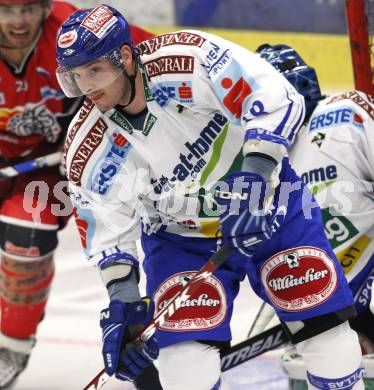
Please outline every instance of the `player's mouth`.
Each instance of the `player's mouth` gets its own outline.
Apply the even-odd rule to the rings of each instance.
[[[93,94],[89,96],[91,100],[95,103],[99,101],[104,95],[104,93],[95,93],[97,94]]]
[[[30,31],[25,29],[19,30],[10,30],[9,32],[9,36],[13,41],[17,41],[22,42],[30,38]]]

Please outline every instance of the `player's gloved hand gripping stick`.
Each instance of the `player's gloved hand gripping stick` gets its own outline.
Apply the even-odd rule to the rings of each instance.
[[[154,317],[143,330],[134,341],[136,343],[144,342],[150,339],[156,331],[158,326],[164,324],[167,319],[174,314],[176,310],[181,307],[182,302],[186,301],[217,268],[225,262],[229,255],[230,249],[224,246],[213,255],[209,260],[194,276],[179,293],[175,295],[161,311],[157,313]],[[106,373],[104,368],[83,390],[93,390],[100,389],[107,381],[110,377]]]

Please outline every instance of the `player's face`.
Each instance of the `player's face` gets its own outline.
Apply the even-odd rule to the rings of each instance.
[[[40,3],[34,3],[36,4],[14,5],[6,5],[0,6],[0,30],[2,34],[2,44],[14,48],[22,49],[32,44],[40,30],[41,24],[45,14],[45,7]]]
[[[101,111],[106,111],[111,108],[112,108],[120,102],[126,88],[126,81],[121,69],[117,67],[105,58],[103,57],[87,65],[75,68],[71,72],[73,78],[79,89],[83,95],[87,95]]]

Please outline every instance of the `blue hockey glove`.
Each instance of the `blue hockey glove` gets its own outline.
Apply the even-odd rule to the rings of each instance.
[[[267,214],[265,214],[264,205],[268,190],[267,186],[268,182],[259,174],[247,172],[232,172],[226,179],[223,185],[216,189],[214,197],[216,202],[221,208],[220,223],[223,241],[227,245],[234,248],[246,256],[252,256],[254,251],[259,244],[271,237],[271,217]]]
[[[100,324],[103,334],[103,355],[106,372],[111,376],[114,374],[118,379],[123,380],[132,381],[142,373],[143,369],[158,357],[159,349],[156,338],[153,336],[147,342],[140,345],[133,344],[132,339],[139,333],[143,327],[141,324],[146,324],[153,318],[154,308],[154,303],[148,298],[143,298],[142,300],[130,303],[126,303],[116,300],[111,301],[109,307],[101,311],[101,317]]]

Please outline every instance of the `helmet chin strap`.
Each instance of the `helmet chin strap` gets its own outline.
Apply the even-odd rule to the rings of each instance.
[[[129,106],[134,100],[136,95],[136,91],[135,82],[137,74],[137,62],[135,62],[135,71],[133,75],[128,75],[128,74],[125,67],[124,68],[123,64],[121,65],[122,69],[122,72],[127,79],[129,80],[130,84],[130,90],[131,88],[130,97],[128,103],[124,105],[120,104],[121,108],[125,108]]]

